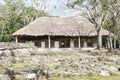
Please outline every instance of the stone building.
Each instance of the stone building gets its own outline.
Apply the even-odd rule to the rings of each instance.
[[[20,29],[14,33],[13,34],[14,37],[16,37],[16,41],[17,43],[18,39],[29,40],[33,41],[35,45],[41,48],[78,48],[85,47],[83,48],[92,47],[97,47],[97,34],[96,30],[95,25],[91,23],[86,19],[82,17],[78,16],[74,16],[74,17],[65,18],[55,17],[41,17],[32,22],[26,26]],[[109,32],[107,30],[103,29],[101,31],[102,37],[106,37],[107,36]]]

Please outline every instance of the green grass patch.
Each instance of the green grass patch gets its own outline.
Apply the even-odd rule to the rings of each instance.
[[[88,76],[90,77],[86,76],[82,76],[84,77],[69,77],[65,78],[57,77],[52,77],[48,79],[50,80],[120,80],[120,76],[90,76],[92,77]]]
[[[17,64],[13,64],[13,65],[8,67],[8,68],[16,70],[22,69],[25,65],[24,63],[15,63]]]

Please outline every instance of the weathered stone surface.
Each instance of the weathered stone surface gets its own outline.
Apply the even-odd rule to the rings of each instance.
[[[102,70],[99,75],[102,76],[110,76],[109,72],[106,70]]]
[[[7,59],[0,60],[0,65],[3,66],[11,66],[13,63],[11,58],[5,58]]]
[[[30,56],[30,52],[25,48],[21,49],[17,49],[18,54],[16,55],[19,56]]]
[[[30,65],[25,65],[22,69],[23,72],[28,72],[28,73],[32,71],[30,70],[34,70],[33,69]]]
[[[28,74],[26,77],[27,80],[32,80],[30,79],[36,80],[37,78],[36,74],[34,73],[30,73],[32,74]]]
[[[0,70],[0,74],[6,74],[6,69],[5,68],[1,68]]]
[[[4,42],[0,42],[0,50],[10,49],[8,50],[12,49],[25,48],[29,48],[34,46],[27,44],[23,43],[25,44],[21,43],[14,43]]]
[[[0,55],[1,55],[3,51],[0,51]]]
[[[27,44],[19,43],[7,43],[1,42],[0,45],[0,57],[4,57],[15,56],[29,56],[34,54],[38,51],[36,51],[37,49],[33,47],[35,46]],[[35,51],[35,49],[36,49],[36,50]]]
[[[28,48],[28,52],[29,51],[31,55],[34,55],[38,52],[33,48]]]
[[[25,61],[23,59],[19,57],[16,57],[13,59],[17,62],[15,63],[23,63]]]
[[[70,77],[71,75],[71,74],[67,72],[64,72],[60,74],[60,77]]]
[[[1,49],[0,52],[0,66],[4,69],[0,69],[0,70],[2,73],[0,74],[5,74],[5,72],[4,68],[6,68],[10,68],[14,70],[15,70],[15,76],[24,80],[24,77],[25,79],[27,75],[33,73],[37,75],[35,76],[47,76],[48,74],[54,76],[68,77],[71,76],[79,76],[83,75],[94,76],[100,75],[104,76],[115,75],[120,75],[120,67],[119,69],[120,63],[120,54],[104,53],[95,52],[89,51],[85,53],[84,52],[80,52],[69,50],[71,51],[62,50],[58,51],[48,50],[43,51],[37,48],[29,46],[29,47],[22,44],[12,44],[14,45],[10,47],[2,47],[5,49]],[[4,43],[3,46],[5,45]],[[11,45],[10,43],[9,45]],[[38,66],[39,65],[41,66]]]
[[[0,80],[10,80],[10,79],[8,75],[4,75],[0,74]]]
[[[20,75],[16,74],[15,76],[16,80],[26,80],[26,78],[27,74],[21,73],[23,74],[18,74]]]
[[[7,57],[12,56],[12,52],[9,50],[4,50],[3,53],[6,54]]]

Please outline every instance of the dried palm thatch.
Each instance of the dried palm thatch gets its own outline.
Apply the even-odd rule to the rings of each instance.
[[[46,35],[55,36],[97,36],[97,34],[95,26],[91,23],[85,19],[81,17],[77,16],[75,17],[66,18],[52,17],[42,17],[37,19],[26,26],[22,28],[14,33],[13,32],[13,36],[42,36]],[[109,32],[107,30],[103,29],[101,30],[102,36],[104,36],[108,35]]]

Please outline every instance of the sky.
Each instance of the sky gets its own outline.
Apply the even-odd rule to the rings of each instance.
[[[46,0],[45,5],[46,3],[46,10],[50,15],[64,17],[77,15],[79,12],[80,11],[76,11],[72,9],[68,9],[65,5],[66,4],[65,0]],[[4,4],[2,3],[4,3],[3,0],[0,0],[0,3]],[[28,1],[30,0],[26,0]],[[68,0],[66,0],[66,1],[67,1]]]
[[[3,0],[0,0],[0,3],[4,3]]]
[[[48,11],[52,14],[56,16],[64,16],[62,17],[67,16],[71,16],[77,14],[78,14],[78,12],[72,9],[68,9],[65,5],[65,2],[62,2],[65,0],[48,0],[47,3],[47,7],[48,7],[50,8],[48,8],[47,12]],[[52,7],[49,7],[49,6],[50,6]]]

